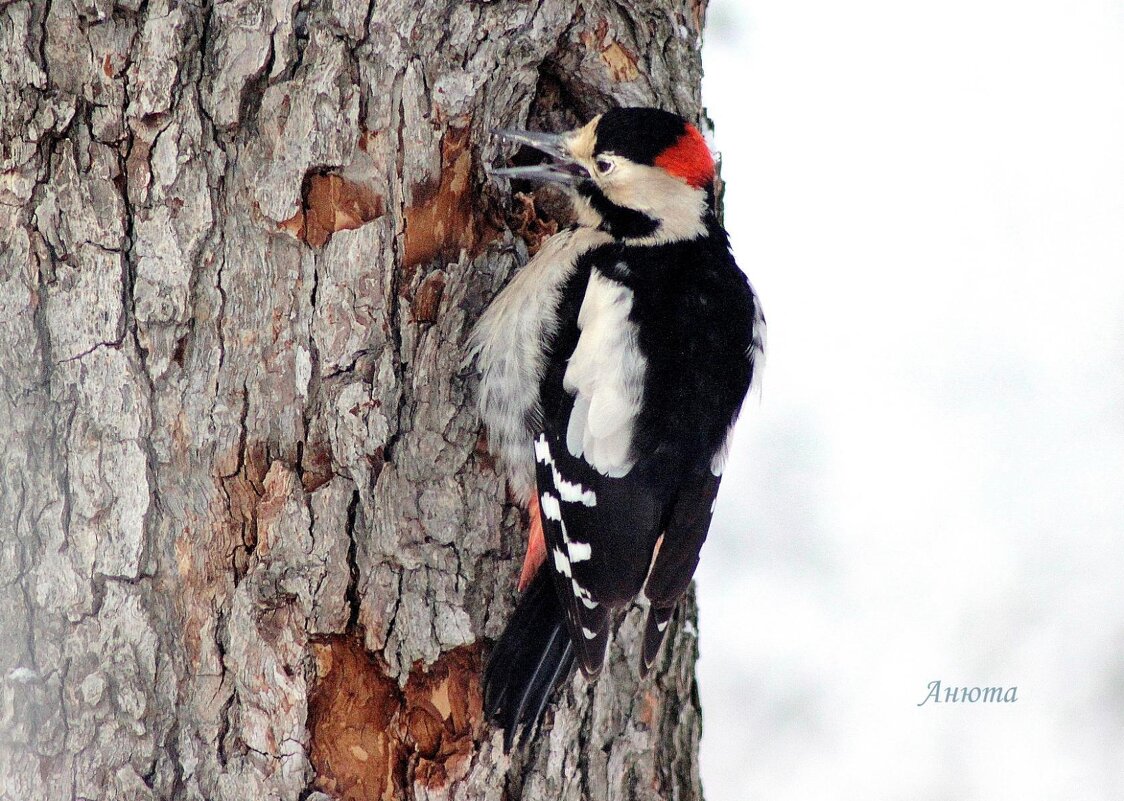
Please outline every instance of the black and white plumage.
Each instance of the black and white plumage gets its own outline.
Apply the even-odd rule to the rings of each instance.
[[[765,326],[755,294],[735,262],[714,208],[712,159],[699,132],[676,115],[652,109],[617,109],[566,135],[505,132],[554,156],[553,164],[493,171],[501,175],[558,181],[571,186],[578,223],[550,239],[485,312],[470,338],[481,374],[480,409],[493,447],[517,496],[538,502],[546,558],[490,658],[485,677],[485,711],[505,728],[508,748],[518,724],[537,721],[554,686],[568,674],[572,660],[591,678],[600,670],[608,643],[611,613],[644,592],[651,604],[640,654],[644,672],[653,664],[675,605],[690,584],[711,519],[730,431],[761,360]]]

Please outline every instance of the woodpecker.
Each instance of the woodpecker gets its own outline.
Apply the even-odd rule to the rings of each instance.
[[[756,294],[737,265],[716,212],[713,158],[700,130],[676,114],[652,108],[616,108],[567,133],[497,130],[503,138],[537,149],[551,158],[541,165],[492,169],[492,176],[552,182],[566,187],[577,222],[549,239],[483,313],[469,338],[468,351],[480,374],[478,402],[490,445],[516,498],[528,509],[531,534],[518,586],[523,594],[484,671],[485,712],[505,730],[504,750],[510,750],[518,727],[533,730],[554,688],[568,677],[574,662],[592,680],[603,666],[612,613],[644,592],[650,603],[639,660],[643,674],[653,666],[677,602],[691,581],[711,519],[734,422],[763,358],[765,325]]]

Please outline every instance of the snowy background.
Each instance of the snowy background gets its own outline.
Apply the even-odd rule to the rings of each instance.
[[[703,779],[708,801],[1124,799],[1124,3],[1107,0],[945,0],[941,3],[809,0],[711,0],[705,51],[704,100],[717,129],[734,250],[761,295],[770,328],[762,397],[748,402],[698,578],[702,619]],[[934,679],[946,686],[1018,686],[1015,704],[919,704]]]

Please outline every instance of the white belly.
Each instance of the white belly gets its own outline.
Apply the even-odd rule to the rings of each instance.
[[[541,421],[540,383],[546,367],[543,345],[557,330],[559,322],[557,315],[562,292],[582,253],[612,241],[611,237],[594,229],[580,227],[561,232],[550,238],[539,251],[495,299],[479,320],[469,338],[469,352],[476,355],[481,376],[478,403],[481,416],[488,430],[489,446],[505,471],[513,492],[523,501],[529,500],[534,488],[534,430]]]

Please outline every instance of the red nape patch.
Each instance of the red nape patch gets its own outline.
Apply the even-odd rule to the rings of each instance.
[[[695,126],[688,124],[685,131],[676,142],[661,153],[655,160],[654,164],[669,173],[682,179],[695,188],[703,188],[713,181],[715,173],[714,162],[704,137]]]

